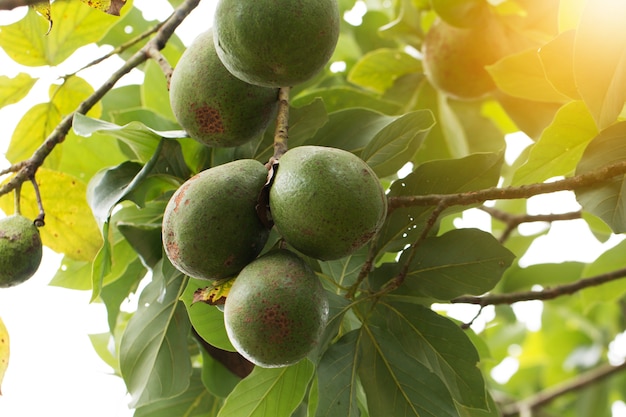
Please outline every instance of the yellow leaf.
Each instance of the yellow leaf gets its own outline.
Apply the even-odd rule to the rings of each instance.
[[[31,5],[31,6],[34,10],[48,21],[49,25],[47,34],[51,31],[53,24],[51,13],[50,2],[48,1],[41,1],[41,2]]]
[[[43,244],[58,253],[62,253],[76,260],[92,261],[102,244],[102,237],[100,231],[86,200],[86,184],[73,176],[41,167],[36,173],[36,177],[40,190],[45,213],[45,226],[40,229]],[[24,216],[33,219],[38,216],[38,208],[33,188],[28,182],[22,186],[21,199],[21,211]],[[7,214],[13,211],[13,196],[11,194],[0,197],[0,208]]]
[[[0,317],[0,386],[1,386],[6,370],[8,366],[10,353],[9,339],[9,335],[6,327]],[[2,394],[0,388],[0,395]]]
[[[212,305],[222,305],[225,301],[235,280],[234,278],[218,281],[215,285],[209,287],[201,288],[195,291],[193,297],[193,303],[199,302],[203,302]]]
[[[119,16],[122,8],[126,3],[126,0],[105,0],[101,1],[95,0],[80,0],[91,7],[112,15]]]
[[[10,78],[7,76],[0,76],[0,108],[17,102],[26,96],[37,80],[25,73],[19,73],[16,77]]]

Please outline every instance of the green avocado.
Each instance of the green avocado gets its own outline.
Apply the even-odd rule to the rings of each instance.
[[[0,219],[0,287],[4,288],[20,284],[32,277],[39,267],[42,257],[42,243],[38,229],[34,224],[32,220],[20,215],[14,215]]]

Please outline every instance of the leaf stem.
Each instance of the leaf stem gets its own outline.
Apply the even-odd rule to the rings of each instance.
[[[279,101],[276,119],[276,125],[274,137],[274,153],[268,164],[272,165],[278,161],[283,154],[287,152],[288,148],[289,113],[289,101],[290,87],[280,87],[278,94],[278,101]]]

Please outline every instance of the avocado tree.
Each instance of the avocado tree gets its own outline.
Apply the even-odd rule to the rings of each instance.
[[[165,21],[147,21],[131,1],[52,1],[0,0],[0,10],[31,4],[25,18],[0,28],[0,47],[18,64],[34,67],[59,65],[88,44],[113,46],[111,53],[81,65],[49,87],[49,101],[34,105],[2,140],[9,142],[0,188],[0,207],[6,215],[19,214],[33,222],[44,245],[65,257],[49,285],[90,292],[92,302],[106,306],[109,332],[91,337],[95,348],[126,385],[136,417],[438,416],[443,417],[534,416],[611,417],[611,405],[626,393],[626,354],[615,347],[624,336],[626,303],[625,211],[626,131],[623,110],[626,99],[626,3],[614,0],[344,0],[220,1],[215,21],[198,28],[198,41],[187,48],[175,33],[200,0],[170,0],[174,12]],[[525,256],[558,224],[583,224],[591,233],[573,245],[609,242],[592,261],[529,262]],[[25,72],[14,77],[0,76],[0,107],[21,101],[38,80]],[[93,86],[80,73],[112,56],[123,59],[118,70]],[[530,300],[541,301],[541,327],[530,330],[517,307]],[[570,202],[533,212],[532,198],[555,194]],[[0,243],[0,266],[13,265],[14,247],[9,239]],[[0,337],[0,381],[8,362],[7,337]],[[131,69],[143,73],[141,84],[118,83]],[[137,310],[130,314],[119,307],[130,295],[139,297]],[[513,367],[505,379],[497,371],[506,363]],[[317,155],[313,165],[304,163],[311,153]],[[518,146],[524,135],[530,146]]]

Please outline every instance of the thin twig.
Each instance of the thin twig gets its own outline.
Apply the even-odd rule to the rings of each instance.
[[[577,377],[558,386],[549,388],[526,399],[515,403],[506,405],[501,408],[502,417],[511,417],[524,414],[529,415],[529,412],[551,402],[561,396],[583,389],[600,381],[608,378],[622,371],[626,370],[626,361],[620,365],[616,366],[606,364]]]
[[[0,0],[0,10],[12,10],[18,7],[33,5],[42,2],[42,0]]]
[[[449,207],[457,205],[470,205],[482,203],[489,200],[518,199],[526,199],[537,195],[579,189],[591,186],[595,184],[608,181],[620,175],[626,174],[626,160],[605,166],[589,172],[553,182],[533,184],[516,187],[508,187],[502,188],[496,187],[456,194],[436,194],[409,196],[398,196],[389,198],[389,205],[390,209],[415,206],[438,206],[442,200]]]
[[[553,287],[538,291],[529,291],[498,294],[493,294],[482,296],[462,296],[451,300],[450,302],[456,304],[462,303],[479,305],[483,307],[488,305],[511,304],[522,301],[539,300],[550,300],[565,295],[570,295],[589,287],[596,286],[612,281],[624,278],[626,277],[626,268],[622,268],[617,270],[591,277],[581,279],[572,283]]]
[[[90,96],[82,102],[74,112],[67,115],[56,127],[43,143],[33,154],[29,159],[22,162],[20,168],[12,178],[0,187],[0,195],[4,195],[13,190],[20,184],[32,178],[37,170],[56,146],[64,140],[72,125],[73,117],[75,113],[85,114],[109,92],[122,77],[147,60],[152,54],[151,49],[162,50],[176,29],[193,9],[197,6],[200,0],[185,0],[174,12],[159,29],[154,37],[142,48],[134,54],[106,81]]]

